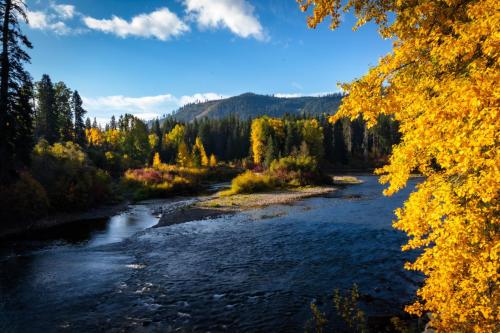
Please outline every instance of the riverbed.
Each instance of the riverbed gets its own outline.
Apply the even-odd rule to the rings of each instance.
[[[6,242],[0,247],[0,332],[82,332],[99,331],[122,332],[226,331],[231,332],[302,332],[306,321],[310,316],[309,303],[322,299],[334,289],[347,290],[356,282],[363,296],[362,308],[369,317],[383,317],[401,313],[402,307],[413,299],[421,277],[403,269],[403,263],[414,256],[399,250],[406,239],[404,234],[392,229],[393,212],[407,197],[417,181],[412,179],[409,187],[389,199],[381,195],[382,187],[374,176],[362,176],[363,184],[344,187],[325,197],[309,198],[290,205],[275,205],[211,219],[153,228],[159,218],[158,211],[174,210],[192,203],[196,198],[186,198],[140,203],[106,221],[97,221],[84,230],[61,230],[38,237]]]

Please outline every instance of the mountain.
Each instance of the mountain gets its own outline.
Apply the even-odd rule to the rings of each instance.
[[[283,98],[265,95],[261,95],[250,93],[246,93],[241,95],[223,99],[185,105],[173,113],[172,115],[176,120],[184,122],[190,122],[203,117],[216,118],[223,118],[235,113],[241,118],[253,118],[265,115],[276,117],[280,117],[286,114],[307,114],[316,115],[325,113],[332,114],[336,112],[340,104],[342,98],[342,94],[332,94],[319,97],[305,97]]]

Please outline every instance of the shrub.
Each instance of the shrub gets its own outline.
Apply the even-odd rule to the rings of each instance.
[[[310,156],[298,155],[300,156],[288,156],[272,162],[270,167],[269,172],[279,183],[295,186],[301,186],[320,182],[321,178],[318,168],[316,159]]]
[[[18,224],[22,223],[26,223],[42,217],[47,214],[49,206],[49,201],[45,190],[38,181],[37,181],[28,173],[24,172],[16,182],[8,186],[0,186],[0,222],[11,225],[14,223]]]
[[[162,163],[154,168],[135,169],[126,171],[122,183],[126,191],[131,192],[132,197],[136,200],[141,200],[154,197],[166,197],[183,193],[190,193],[199,189],[201,181],[207,177],[208,173],[208,169],[202,168],[197,168],[181,167]]]
[[[265,174],[261,174],[255,173],[251,171],[247,171],[232,180],[231,187],[228,191],[222,192],[222,195],[230,195],[242,193],[251,193],[260,192],[272,189],[276,187],[276,183],[274,179],[270,176]]]
[[[111,178],[107,173],[91,165],[87,156],[80,146],[71,142],[63,143],[57,143],[51,146],[43,140],[36,145],[33,155],[32,172],[33,176],[44,188],[48,196],[51,208],[58,211],[65,211],[82,210],[104,202],[110,197],[111,191]]]

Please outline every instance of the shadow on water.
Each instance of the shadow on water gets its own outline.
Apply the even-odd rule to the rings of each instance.
[[[89,231],[85,237],[54,243],[46,240],[45,246],[0,256],[0,332],[103,331],[155,331],[301,332],[310,315],[309,304],[314,300],[319,300],[336,288],[346,290],[357,283],[363,296],[363,308],[371,318],[400,314],[404,304],[411,301],[420,280],[419,275],[403,270],[403,263],[413,256],[400,252],[400,246],[407,240],[403,234],[391,228],[392,213],[408,195],[412,186],[390,199],[380,196],[382,188],[373,177],[364,177],[364,184],[344,188],[331,197],[307,199],[290,206],[273,206],[211,220],[196,221],[153,229],[145,229],[156,223],[157,217],[151,213],[151,206],[144,205],[114,217],[107,223]]]

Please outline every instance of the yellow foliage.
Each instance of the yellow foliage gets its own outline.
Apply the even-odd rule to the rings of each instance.
[[[102,132],[99,128],[89,128],[85,130],[86,137],[89,144],[95,146],[99,146],[103,144],[104,142],[104,136]]]
[[[226,196],[243,193],[253,193],[265,191],[272,189],[275,185],[275,181],[271,176],[264,174],[259,174],[248,170],[241,174],[232,180],[231,187],[229,190],[221,192],[221,195]]]
[[[303,10],[313,9],[307,23],[313,28],[329,15],[332,19],[332,28],[338,27],[340,10],[353,11],[358,18],[357,27],[371,20],[379,24],[381,36],[395,40],[392,52],[384,57],[363,78],[342,87],[348,94],[333,121],[343,117],[354,119],[361,113],[369,125],[373,125],[380,114],[392,115],[400,124],[402,142],[394,148],[389,164],[378,171],[383,183],[389,183],[386,194],[391,195],[406,185],[411,172],[417,171],[426,177],[397,213],[398,219],[393,226],[407,233],[411,238],[403,250],[424,249],[422,253],[414,263],[407,264],[407,268],[423,271],[427,277],[425,284],[417,293],[422,300],[407,308],[408,312],[420,315],[424,312],[432,312],[431,325],[439,331],[462,332],[491,332],[498,330],[500,293],[498,288],[500,207],[499,199],[500,187],[500,133],[499,101],[500,63],[500,5],[498,0],[481,0],[473,1],[451,0],[446,1],[420,0],[413,1],[351,0],[344,4],[339,0],[299,0]],[[389,12],[394,13],[394,19],[386,19]]]
[[[191,160],[189,151],[187,146],[186,143],[182,142],[179,144],[177,158],[177,163],[181,166],[186,167],[190,165],[191,164]]]
[[[112,146],[117,146],[121,141],[123,137],[123,133],[120,131],[116,129],[110,129],[104,133],[105,141],[108,144]]]
[[[209,162],[209,166],[212,167],[212,168],[217,166],[217,160],[214,154],[211,154],[210,157]]]
[[[154,155],[153,162],[153,168],[157,169],[161,167],[162,165],[162,164],[159,153],[157,151]]]
[[[153,133],[148,135],[148,140],[150,148],[153,149],[156,147],[159,141],[159,139],[157,135]]]
[[[251,127],[251,139],[253,159],[255,164],[260,164],[263,162],[266,149],[267,139],[272,134],[278,138],[285,138],[285,132],[283,120],[275,118],[270,118],[264,115],[264,117],[253,119]]]
[[[209,160],[202,142],[200,138],[198,136],[195,141],[195,145],[193,147],[193,161],[197,156],[200,159],[197,166],[208,166],[209,164]]]
[[[165,141],[166,143],[177,147],[184,141],[185,131],[185,126],[178,124],[169,132],[169,133],[165,134]]]

